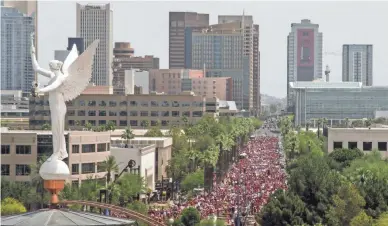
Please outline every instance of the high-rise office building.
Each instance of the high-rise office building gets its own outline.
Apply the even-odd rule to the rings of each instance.
[[[169,69],[176,69],[189,68],[186,64],[186,59],[187,55],[185,52],[185,44],[186,46],[185,37],[185,28],[191,28],[195,31],[199,31],[203,28],[209,26],[209,14],[201,14],[194,12],[170,12],[169,15]],[[187,43],[187,45],[191,45],[191,43]]]
[[[60,61],[64,62],[69,54],[71,52],[68,50],[55,50],[54,53],[54,59]]]
[[[34,17],[28,15],[23,13],[16,8],[3,6],[5,7],[1,7],[1,82],[1,90],[21,90],[24,92],[30,92],[32,84],[35,79],[35,74],[32,65],[30,53],[30,34],[35,31],[34,21]]]
[[[84,47],[87,48],[94,40],[98,39],[100,40],[94,60],[92,77],[92,81],[95,85],[102,86],[111,86],[113,77],[112,72],[113,48],[113,12],[111,9],[110,4],[92,4],[82,5],[77,3],[77,14],[76,12],[77,22],[76,31],[77,37],[83,38],[84,42]]]
[[[343,46],[342,81],[351,82],[361,82],[365,86],[373,86],[373,45],[363,45],[347,44]]]
[[[254,81],[253,77],[254,67],[254,61],[258,59],[258,50],[254,52],[254,39],[256,43],[256,47],[258,47],[258,31],[256,31],[252,16],[239,15],[237,16],[219,16],[218,20],[218,24],[210,26],[200,32],[194,32],[186,29],[185,34],[186,40],[191,40],[192,46],[186,46],[186,52],[191,52],[191,68],[196,69],[203,69],[206,73],[206,77],[231,77],[233,81],[233,99],[236,103],[239,109],[248,111],[253,114],[257,114],[259,109],[254,103]],[[257,67],[255,81],[258,85],[258,69]],[[256,86],[256,92],[258,92],[258,86]],[[258,68],[258,61],[256,65]]]
[[[293,103],[292,102],[293,98],[292,97],[293,93],[289,86],[290,82],[301,81],[311,81],[322,78],[322,60],[323,36],[321,32],[319,32],[319,25],[311,23],[311,21],[307,19],[303,19],[300,23],[291,23],[291,31],[288,36],[287,63],[287,102],[288,110],[292,110]]]
[[[35,48],[38,50],[38,6],[38,1],[34,0],[23,1],[11,0],[4,0],[6,1],[2,1],[2,6],[15,8],[22,13],[33,18],[33,23],[35,28],[34,33],[35,31]],[[38,51],[36,52],[36,56],[38,59]]]

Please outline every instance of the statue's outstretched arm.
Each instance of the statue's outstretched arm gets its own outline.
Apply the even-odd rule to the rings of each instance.
[[[39,92],[46,93],[46,92],[50,92],[56,89],[63,83],[64,79],[60,77],[57,77],[53,83],[41,89],[39,89]]]
[[[53,78],[54,76],[52,72],[44,69],[40,67],[36,59],[34,43],[33,41],[34,33],[32,33],[31,36],[31,55],[32,63],[34,71],[35,71],[40,74],[44,76],[49,78]]]

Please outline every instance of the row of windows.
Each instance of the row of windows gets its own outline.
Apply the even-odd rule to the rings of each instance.
[[[27,145],[16,145],[16,154],[31,154],[31,146]],[[10,154],[10,145],[1,145],[1,152],[2,156],[4,154]]]
[[[72,164],[72,175],[84,174],[95,173],[96,173],[96,164],[94,163],[82,163],[81,166],[81,173],[80,171],[80,164]],[[97,165],[97,173],[101,172],[105,172],[106,170],[106,169],[103,162],[98,162]]]
[[[370,151],[373,149],[372,142],[363,142],[362,144],[362,150],[360,146],[359,148],[358,146],[358,142],[356,141],[352,141],[354,142],[348,142],[348,149],[358,149],[365,151]],[[377,150],[382,151],[387,151],[387,142],[378,142],[377,149]],[[343,147],[343,142],[341,141],[334,141],[333,144],[333,149],[342,149]]]
[[[153,120],[149,121],[150,120],[129,120],[129,124],[127,120],[117,120],[119,121],[113,120],[108,120],[110,121],[104,120],[98,120],[98,126],[99,125],[106,125],[108,121],[112,122],[116,126],[124,127],[130,125],[130,126],[134,127],[139,126],[146,127],[150,125],[151,126],[155,126],[159,125],[157,120]],[[73,120],[68,120],[69,127],[70,126],[84,126],[87,122],[91,124],[92,126],[96,126],[97,125],[97,121],[95,120],[83,120],[77,121],[77,123]],[[161,120],[161,126],[166,126],[170,125],[170,121],[168,120]],[[175,124],[179,124],[179,120],[177,120]],[[84,150],[83,153],[85,153]]]
[[[89,153],[96,152],[96,144],[82,144],[82,153]],[[100,143],[98,144],[97,145],[97,152],[102,152],[109,151],[110,149],[110,143]],[[72,153],[80,153],[80,145],[72,145]]]
[[[96,144],[82,144],[82,153],[101,152],[109,151],[110,149],[110,143],[99,143],[101,144],[97,144],[97,150],[96,148]],[[31,154],[31,146],[27,145],[16,145],[16,154]],[[1,145],[1,154],[4,155],[10,154],[10,145]],[[72,145],[72,153],[79,153],[80,151],[80,145]]]
[[[77,112],[77,116],[128,116],[132,116],[137,117],[135,116],[149,117],[147,116],[156,117],[170,117],[170,116],[174,117],[178,117],[183,116],[190,117],[191,114],[190,111],[185,111],[181,113],[180,111],[168,111],[118,111],[120,112],[113,111],[99,110],[101,111],[92,110],[86,111],[82,110],[78,110]],[[202,111],[196,111],[192,112],[192,117],[202,117]],[[68,116],[74,116],[76,115],[76,111],[74,110],[69,110],[67,113]]]
[[[30,175],[31,171],[31,169],[29,165],[21,164],[16,164],[15,169],[16,175],[19,176],[26,176]],[[1,175],[4,176],[9,176],[10,174],[10,165],[8,164],[1,164]]]
[[[129,101],[129,103],[126,101],[117,102],[115,101],[98,101],[98,106],[107,106],[111,107],[122,106],[129,106],[134,107],[138,106],[147,107],[149,106],[154,107],[183,107],[187,107],[191,106],[196,107],[201,107],[203,106],[203,102],[188,102],[168,101]],[[79,106],[97,106],[97,101],[92,100],[88,101],[83,100],[79,100]],[[70,107],[72,104],[70,101],[68,104]]]

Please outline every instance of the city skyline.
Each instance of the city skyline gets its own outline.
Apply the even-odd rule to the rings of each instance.
[[[195,2],[112,2],[114,28],[113,33],[113,42],[130,42],[136,50],[135,56],[152,55],[160,58],[160,68],[168,68],[168,23],[170,11],[193,11],[199,13],[208,13],[210,17],[210,24],[217,23],[218,15],[241,15],[245,8],[245,15],[252,15],[256,23],[260,25],[260,46],[261,58],[260,69],[262,93],[284,98],[286,94],[287,62],[287,37],[292,23],[297,23],[304,19],[309,19],[320,26],[320,32],[324,33],[323,46],[323,67],[328,63],[332,70],[331,81],[342,81],[342,44],[372,44],[374,48],[374,60],[373,71],[375,84],[388,85],[388,79],[385,79],[388,68],[382,61],[385,51],[388,47],[386,41],[388,35],[382,32],[373,36],[367,34],[375,34],[380,21],[386,20],[384,13],[388,5],[385,1],[372,4],[361,2],[324,2],[231,2],[224,6],[218,2],[211,2],[207,3]],[[68,37],[74,37],[76,33],[76,2],[39,2],[40,11],[39,30],[40,34],[39,43],[43,44],[45,40],[59,40],[56,42],[46,43],[38,49],[40,57],[39,61],[43,67],[47,65],[49,60],[53,59],[54,51],[66,47]],[[47,29],[48,26],[53,27],[53,18],[57,18],[55,25],[61,29]],[[149,14],[158,20],[145,19],[144,14]],[[127,20],[122,20],[123,14]]]

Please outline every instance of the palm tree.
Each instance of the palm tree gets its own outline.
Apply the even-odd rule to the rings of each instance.
[[[310,123],[311,122],[306,122],[306,132],[309,131]]]
[[[86,128],[89,132],[92,128],[92,124],[88,122],[86,122],[84,126],[84,128]]]
[[[36,188],[36,192],[41,195],[40,198],[39,203],[40,201],[40,208],[43,208],[44,199],[45,191],[44,186],[44,182],[42,178],[39,173],[39,171],[44,162],[48,159],[48,157],[44,155],[40,157],[39,156],[37,163],[32,165],[30,165],[31,172],[30,177],[31,177],[32,185]]]
[[[143,128],[144,129],[148,127],[149,125],[149,121],[147,120],[142,120],[140,124]]]
[[[108,131],[114,131],[116,128],[116,123],[112,121],[109,121],[105,126],[105,130]]]
[[[365,122],[366,127],[370,127],[372,124],[372,119],[370,118],[368,118]]]
[[[130,127],[128,127],[123,131],[123,135],[122,133],[121,138],[126,140],[126,148],[127,148],[129,144],[129,140],[134,138],[134,135]]]
[[[101,167],[102,170],[107,172],[106,179],[107,177],[107,183],[109,184],[111,181],[111,176],[112,172],[117,173],[118,173],[119,169],[118,164],[117,164],[114,156],[109,156],[102,162]]]
[[[345,118],[346,129],[347,128],[349,127],[349,118]]]

